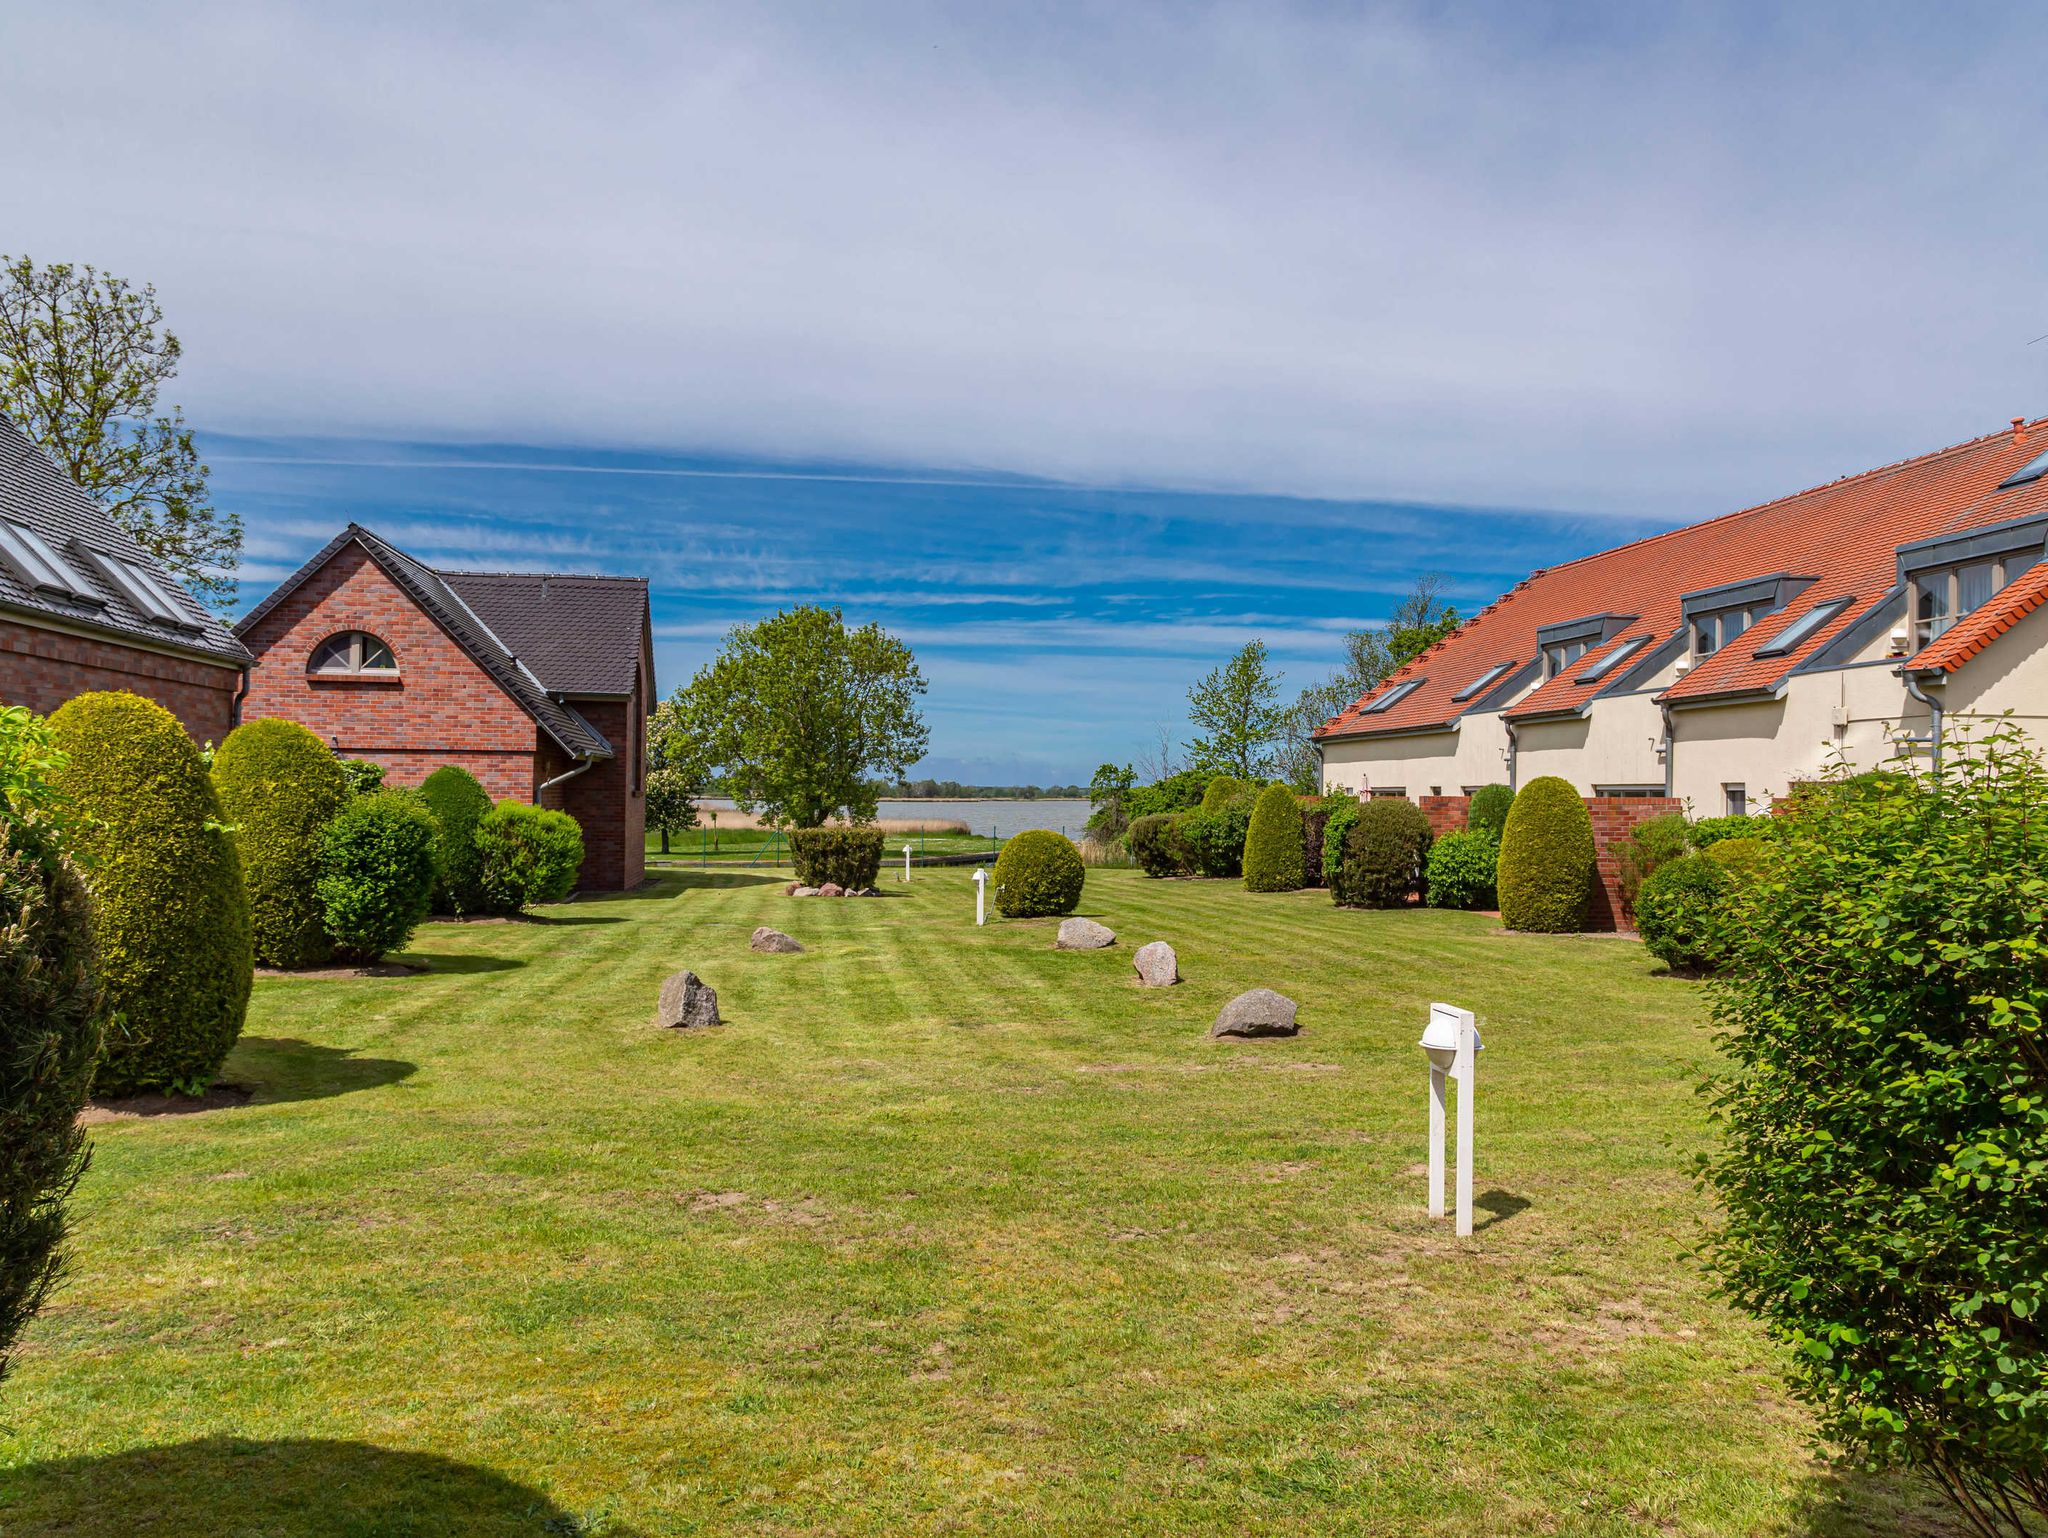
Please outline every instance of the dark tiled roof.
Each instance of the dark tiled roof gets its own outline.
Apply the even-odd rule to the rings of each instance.
[[[9,418],[0,414],[0,518],[36,531],[102,602],[83,602],[23,583],[6,563],[0,560],[0,606],[129,639],[180,649],[238,668],[248,665],[252,658],[221,619],[192,598],[179,581],[96,504]],[[149,573],[190,622],[182,627],[150,619],[79,552],[79,545],[116,557]]]
[[[236,624],[237,633],[246,637],[272,608],[349,544],[356,543],[570,755],[577,758],[614,757],[614,746],[561,696],[630,694],[641,654],[648,616],[647,583],[642,579],[443,573],[426,565],[353,522]],[[629,594],[637,605],[631,627],[622,622]],[[523,592],[532,599],[531,612],[519,600]],[[472,594],[487,594],[480,606]]]
[[[1999,484],[2041,452],[2043,421],[2000,432],[1535,573],[1319,730],[1322,739],[1444,728],[1486,698],[1457,703],[1452,697],[1500,660],[1535,661],[1538,628],[1604,612],[1637,616],[1559,675],[1513,703],[1509,719],[1578,711],[1626,678],[1634,662],[1587,684],[1578,681],[1602,659],[1638,635],[1670,640],[1681,630],[1684,595],[1779,574],[1810,580],[1786,605],[1701,662],[1660,696],[1675,704],[1769,691],[1875,608],[1895,597],[1899,545],[2048,512],[2048,478],[2007,489]],[[1755,654],[1802,613],[1845,597],[1850,602],[1791,652],[1769,658]],[[1958,666],[1975,625],[1963,638],[1906,663],[1915,669]],[[1421,685],[1382,712],[1362,711],[1377,697],[1411,678]],[[2022,600],[2018,592],[1999,596],[2006,607]]]

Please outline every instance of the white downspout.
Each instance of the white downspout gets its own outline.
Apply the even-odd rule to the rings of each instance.
[[[570,770],[546,781],[536,788],[535,795],[536,805],[547,789],[563,784],[590,770],[598,760],[592,758],[583,760]]]

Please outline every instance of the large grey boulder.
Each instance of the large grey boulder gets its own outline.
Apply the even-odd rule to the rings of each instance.
[[[1297,1034],[1299,1028],[1296,1022],[1297,1005],[1294,1001],[1270,989],[1258,988],[1239,995],[1223,1007],[1209,1033],[1212,1038],[1234,1037],[1239,1038],[1290,1036]]]
[[[749,948],[758,952],[789,954],[802,953],[805,948],[791,936],[774,928],[762,926],[753,931]]]
[[[1116,943],[1116,936],[1109,928],[1093,920],[1082,918],[1067,918],[1060,923],[1054,948],[1062,950],[1089,950],[1109,947]]]
[[[721,1024],[715,991],[708,987],[692,972],[685,970],[671,975],[662,985],[658,1007],[658,1022],[665,1027],[680,1029]]]
[[[1134,966],[1142,986],[1161,987],[1173,986],[1180,981],[1176,953],[1170,945],[1163,941],[1153,941],[1139,948],[1134,957]]]

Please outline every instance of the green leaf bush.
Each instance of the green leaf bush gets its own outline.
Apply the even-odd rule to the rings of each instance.
[[[1727,1298],[1762,1321],[1826,1434],[1866,1468],[1910,1467],[1942,1487],[1978,1532],[2048,1532],[2048,1043],[2048,773],[2009,726],[1973,744],[1951,737],[1943,769],[1824,784],[1773,817],[1768,870],[1739,891],[1726,971],[1714,987],[1726,1069],[1709,1086],[1722,1138],[1701,1171],[1724,1216],[1709,1233],[1705,1258]]]
[[[1771,845],[1766,839],[1748,836],[1739,836],[1719,840],[1708,846],[1703,856],[1722,866],[1733,879],[1743,881],[1756,879],[1770,869]]]
[[[1249,821],[1242,857],[1243,878],[1248,892],[1278,892],[1298,890],[1304,885],[1302,812],[1295,793],[1285,785],[1276,784],[1266,787],[1256,798]]]
[[[1433,907],[1468,910],[1493,907],[1495,900],[1499,849],[1491,835],[1468,830],[1445,834],[1430,844],[1426,867],[1428,904]]]
[[[244,1025],[253,972],[249,909],[238,853],[199,750],[169,711],[128,692],[77,695],[49,717],[51,742],[67,761],[50,779],[89,824],[76,843],[95,908],[95,931],[108,1014],[95,1091],[116,1096],[158,1089],[197,1094],[213,1081]]]
[[[1356,805],[1355,798],[1346,793],[1308,798],[1301,801],[1303,885],[1310,887],[1325,887],[1330,880],[1325,870],[1325,853],[1329,821],[1338,809],[1345,804]]]
[[[1228,775],[1219,774],[1209,778],[1198,807],[1201,811],[1212,814],[1220,811],[1228,804],[1253,792],[1255,788],[1243,779]]]
[[[1422,886],[1433,831],[1422,809],[1404,798],[1380,797],[1365,802],[1344,838],[1343,857],[1332,895],[1339,906],[1379,908],[1403,906]]]
[[[253,954],[258,964],[280,968],[314,967],[330,959],[332,950],[318,893],[323,829],[350,797],[348,780],[328,746],[302,724],[268,717],[235,727],[216,751],[210,771],[224,820],[235,826],[244,882],[248,893]]]
[[[1030,917],[1072,914],[1080,899],[1085,881],[1085,869],[1079,850],[1064,835],[1048,830],[1031,830],[1014,835],[1004,842],[993,872],[991,883],[997,912],[1004,917]]]
[[[1134,819],[1126,832],[1126,846],[1132,859],[1149,878],[1163,879],[1193,875],[1192,857],[1178,833],[1179,813],[1152,813]]]
[[[1704,853],[1721,840],[1733,838],[1755,838],[1768,836],[1773,818],[1765,813],[1714,817],[1702,819],[1690,824],[1690,841],[1694,851]]]
[[[885,836],[878,828],[821,827],[791,830],[789,840],[798,880],[804,885],[821,886],[829,882],[855,892],[875,885],[884,854]]]
[[[347,782],[350,794],[365,794],[381,788],[386,774],[385,766],[370,760],[339,758],[337,762]]]
[[[420,794],[437,822],[439,875],[433,891],[432,908],[437,912],[460,915],[484,912],[488,902],[482,884],[482,857],[476,841],[476,828],[492,808],[492,800],[473,774],[460,766],[447,765],[430,773],[420,787]]]
[[[478,822],[474,836],[480,859],[479,882],[486,912],[511,916],[532,905],[563,901],[573,892],[585,852],[581,828],[570,815],[505,798]]]
[[[1187,770],[1146,786],[1134,787],[1125,799],[1125,813],[1133,819],[1148,815],[1171,813],[1198,808],[1211,778],[1205,771]]]
[[[1730,876],[1720,863],[1704,855],[1689,854],[1658,866],[1640,888],[1634,910],[1637,930],[1649,952],[1675,971],[1700,973],[1712,970],[1720,962],[1731,884]]]
[[[1614,846],[1617,869],[1617,880],[1624,909],[1633,914],[1642,885],[1658,867],[1685,856],[1691,849],[1690,826],[1682,814],[1674,812],[1651,817],[1635,824]]]
[[[1584,927],[1595,876],[1595,847],[1589,814],[1577,791],[1562,778],[1546,776],[1533,780],[1517,794],[1504,828],[1498,871],[1498,893],[1504,926],[1511,929],[1555,933],[1580,932]]]
[[[1488,834],[1498,843],[1503,835],[1507,818],[1515,797],[1514,791],[1506,785],[1496,783],[1481,786],[1472,793],[1467,810],[1467,831]]]
[[[377,790],[352,798],[324,829],[317,891],[327,932],[337,953],[345,959],[369,963],[404,947],[429,911],[438,875],[441,831],[424,799],[415,791]]]
[[[1215,810],[1200,810],[1179,814],[1174,832],[1187,852],[1194,875],[1215,878],[1236,878],[1242,875],[1244,847],[1255,797],[1242,790]]]
[[[1324,886],[1334,889],[1343,860],[1345,841],[1356,822],[1363,803],[1355,797],[1347,794],[1329,798],[1335,802],[1324,825],[1321,857]]]

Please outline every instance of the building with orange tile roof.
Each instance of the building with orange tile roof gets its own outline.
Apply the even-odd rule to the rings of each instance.
[[[2048,738],[2048,422],[2015,420],[2009,429],[1535,573],[1319,729],[1326,789],[1416,797],[1558,774],[1589,795],[1678,795],[1700,816],[1760,808],[1840,758],[1859,768],[1934,747],[1961,724],[2009,713],[2039,742]]]

